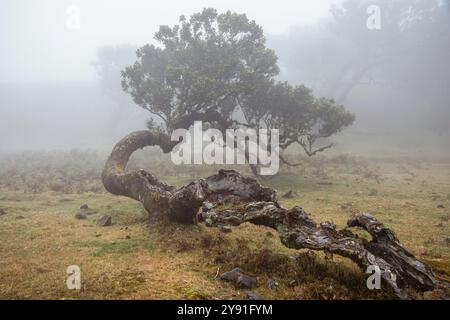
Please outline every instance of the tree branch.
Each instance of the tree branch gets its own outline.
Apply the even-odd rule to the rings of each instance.
[[[165,153],[170,152],[178,142],[172,142],[167,134],[139,131],[129,135],[117,143],[108,159],[102,174],[103,183],[106,189],[113,194],[126,196],[141,202],[148,213],[183,223],[194,223],[195,220],[204,221],[207,226],[217,226],[221,224],[239,225],[246,222],[269,227],[278,231],[281,241],[287,247],[297,249],[305,248],[335,253],[355,261],[363,270],[369,266],[374,265],[380,268],[382,277],[393,289],[400,298],[409,298],[405,290],[412,289],[420,292],[433,289],[436,282],[430,268],[419,261],[402,246],[392,231],[386,228],[372,216],[368,214],[360,214],[352,217],[348,222],[348,227],[362,227],[373,236],[370,242],[354,234],[347,229],[337,230],[334,224],[326,221],[318,226],[303,209],[296,207],[288,210],[278,204],[275,190],[261,186],[255,179],[247,178],[232,170],[220,170],[218,174],[192,182],[186,186],[178,188],[163,183],[150,173],[143,170],[126,173],[125,168],[130,156],[137,149],[152,145],[160,146]],[[232,209],[220,210],[220,205],[233,203]],[[204,211],[198,213],[202,206]]]

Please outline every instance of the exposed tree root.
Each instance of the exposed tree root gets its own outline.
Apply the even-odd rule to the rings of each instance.
[[[246,222],[269,227],[278,231],[282,243],[289,248],[300,249],[305,248],[333,253],[349,258],[355,262],[365,271],[368,266],[373,265],[380,267],[382,277],[393,289],[399,298],[408,299],[407,290],[410,289],[421,292],[434,289],[436,282],[430,268],[419,261],[403,247],[392,231],[386,228],[372,216],[366,213],[355,215],[348,221],[348,227],[357,227],[365,229],[372,237],[371,242],[359,237],[347,228],[338,231],[332,222],[324,222],[318,226],[301,207],[286,209],[277,203],[275,190],[261,186],[256,180],[242,176],[237,172],[223,169],[217,174],[204,179],[200,179],[180,188],[170,186],[160,181],[153,175],[143,170],[126,173],[125,168],[131,154],[136,150],[146,146],[157,145],[165,152],[169,152],[175,145],[166,134],[141,131],[128,135],[115,146],[105,166],[102,177],[105,188],[111,193],[126,196],[141,202],[150,214],[162,216],[181,223],[193,223],[197,219],[211,227],[225,224],[236,226]],[[232,203],[231,209],[220,210],[221,205]]]

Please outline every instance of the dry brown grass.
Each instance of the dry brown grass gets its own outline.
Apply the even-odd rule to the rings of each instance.
[[[54,192],[33,194],[3,189],[0,193],[0,207],[7,213],[0,216],[0,299],[41,299],[233,299],[245,297],[245,292],[217,279],[217,274],[238,266],[258,278],[259,287],[255,291],[264,298],[283,299],[376,299],[393,297],[389,291],[371,292],[365,289],[365,275],[349,260],[335,256],[331,262],[321,253],[289,250],[280,244],[275,231],[245,223],[228,235],[204,226],[188,226],[150,221],[140,205],[130,199],[99,193],[66,194]],[[351,212],[369,211],[394,230],[404,245],[420,258],[430,264],[440,280],[450,281],[450,249],[444,241],[450,234],[450,164],[408,164],[392,162],[369,164],[361,160],[343,158],[334,161],[324,160],[316,166],[294,169],[262,182],[274,187],[282,194],[289,190],[297,191],[294,199],[282,199],[284,206],[302,205],[317,222],[331,220],[343,228]],[[66,289],[67,266],[80,265],[82,273],[82,291],[73,291]],[[87,221],[73,218],[80,205],[85,203],[97,210],[97,214],[88,216]],[[101,214],[111,214],[114,222],[111,227],[97,227],[95,222]],[[266,287],[267,278],[274,278],[280,284],[277,290],[271,290]],[[424,298],[442,298],[447,292],[426,293]],[[376,195],[368,196],[372,189],[377,190]],[[178,177],[179,184],[189,177]],[[16,219],[16,215],[22,215],[25,219]],[[297,256],[291,260],[285,256]],[[437,208],[440,203],[446,208]]]

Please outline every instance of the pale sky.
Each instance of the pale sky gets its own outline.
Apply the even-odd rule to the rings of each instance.
[[[0,0],[0,82],[73,81],[95,80],[95,74],[89,64],[95,57],[97,49],[101,46],[128,43],[140,46],[153,40],[153,35],[161,24],[175,24],[181,14],[189,15],[206,7],[215,7],[221,12],[229,9],[236,12],[243,13],[264,27],[266,34],[278,34],[287,32],[292,25],[310,24],[328,15],[331,3],[338,3],[339,0],[177,0],[155,1],[151,0]],[[69,30],[66,25],[68,15],[66,11],[72,4],[80,8],[80,30]]]

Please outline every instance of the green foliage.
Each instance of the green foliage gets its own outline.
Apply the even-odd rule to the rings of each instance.
[[[311,90],[302,85],[293,87],[286,82],[283,83],[267,84],[260,86],[243,98],[242,111],[252,127],[261,127],[280,130],[280,145],[282,149],[285,149],[295,142],[304,148],[307,155],[311,156],[331,146],[331,145],[314,150],[313,145],[319,138],[327,138],[337,133],[354,122],[354,116],[348,112],[341,106],[336,105],[334,101],[330,99],[322,98],[317,99],[313,95]]]
[[[256,79],[272,77],[278,73],[274,51],[266,48],[262,28],[253,21],[249,21],[246,16],[229,12],[219,15],[212,9],[205,9],[202,13],[194,14],[189,21],[184,17],[180,17],[180,24],[173,27],[161,26],[154,38],[163,46],[146,45],[137,51],[138,61],[123,72],[123,88],[130,93],[137,104],[163,119],[169,130],[175,129],[179,120],[183,117],[196,112],[204,112],[212,108],[221,111],[225,117],[229,117],[236,106],[236,98],[254,86]]]
[[[355,118],[332,100],[315,98],[310,90],[303,86],[294,87],[284,82],[276,82],[275,77],[279,72],[275,52],[265,46],[266,40],[261,27],[242,14],[227,12],[219,15],[215,9],[205,9],[200,13],[195,14],[188,18],[180,16],[179,24],[172,27],[162,25],[154,37],[160,46],[146,45],[137,51],[137,61],[122,72],[122,85],[124,90],[131,94],[136,104],[148,111],[161,122],[150,121],[148,125],[150,130],[159,130],[169,133],[176,128],[187,128],[196,120],[203,121],[213,127],[223,130],[232,126],[240,126],[256,128],[280,129],[282,147],[286,148],[293,143],[299,143],[310,156],[321,150],[313,151],[312,146],[318,138],[326,138],[338,132],[343,128],[353,123]],[[238,121],[232,117],[239,110],[244,120]]]

